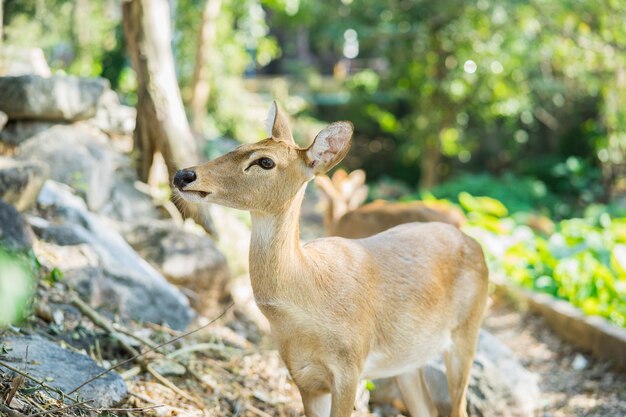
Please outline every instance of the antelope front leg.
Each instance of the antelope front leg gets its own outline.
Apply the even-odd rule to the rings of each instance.
[[[307,392],[302,390],[300,391],[303,403],[305,415],[307,417],[329,417],[331,409],[331,393],[317,393]]]
[[[356,399],[356,395],[359,378],[358,373],[351,375],[346,373],[335,376],[332,392],[331,417],[350,417],[354,408],[354,404]]]

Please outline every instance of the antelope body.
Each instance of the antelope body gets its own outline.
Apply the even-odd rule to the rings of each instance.
[[[444,354],[453,409],[452,416],[466,416],[465,392],[487,294],[487,271],[481,249],[476,242],[452,226],[440,223],[413,223],[401,225],[366,239],[353,240],[336,237],[319,239],[300,245],[298,225],[300,208],[306,185],[315,175],[325,173],[342,159],[348,151],[353,129],[349,122],[335,122],[320,132],[309,148],[301,149],[294,144],[286,119],[273,104],[270,112],[268,129],[271,137],[255,144],[243,145],[231,152],[203,165],[178,171],[173,182],[183,198],[196,203],[212,202],[252,212],[252,232],[250,254],[250,275],[256,302],[269,321],[280,353],[300,391],[307,417],[347,417],[352,414],[359,378],[395,377],[412,417],[436,415],[419,367],[438,355]]]
[[[361,206],[367,196],[367,187],[365,183],[365,172],[357,169],[349,174],[342,170],[337,170],[331,178],[324,175],[315,177],[315,183],[324,194],[327,204],[324,217],[324,226],[328,235],[339,236],[353,239],[367,237],[401,224],[413,222],[440,222],[447,223],[459,228],[465,223],[466,219],[462,211],[455,207],[438,202],[415,201],[409,202],[389,202],[380,200]]]

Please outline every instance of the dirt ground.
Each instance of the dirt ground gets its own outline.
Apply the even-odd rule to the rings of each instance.
[[[596,360],[586,353],[564,342],[555,335],[541,317],[516,310],[505,301],[496,301],[492,307],[488,316],[485,320],[483,326],[514,351],[524,366],[529,370],[539,375],[540,388],[542,392],[543,408],[538,415],[544,417],[569,417],[573,416],[598,417],[626,417],[626,372],[620,370],[608,363]]]

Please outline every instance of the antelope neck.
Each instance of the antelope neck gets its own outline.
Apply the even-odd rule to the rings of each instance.
[[[264,213],[256,211],[251,212],[252,224],[252,231],[249,258],[250,275],[255,296],[258,300],[262,293],[268,294],[280,286],[280,281],[286,275],[291,275],[294,271],[294,266],[299,264],[303,257],[299,236],[299,223],[300,211],[306,185],[305,183],[290,203],[286,205],[284,209],[276,213]]]

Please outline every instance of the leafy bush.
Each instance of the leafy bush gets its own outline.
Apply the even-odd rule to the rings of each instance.
[[[500,177],[496,177],[488,174],[466,174],[433,188],[430,192],[437,197],[458,201],[458,196],[464,192],[474,195],[488,196],[500,201],[513,213],[518,212],[525,212],[553,207],[559,202],[558,198],[549,191],[543,182],[532,177],[522,177],[507,173]]]
[[[460,203],[468,212],[468,223],[466,231],[478,239],[483,245],[492,273],[502,274],[519,285],[567,300],[587,314],[601,316],[620,326],[626,327],[626,218],[613,217],[604,206],[590,206],[583,217],[563,220],[555,224],[555,231],[548,235],[536,227],[534,222],[528,221],[532,216],[509,217],[504,206],[497,200],[487,197],[474,197],[466,193],[459,196]]]

